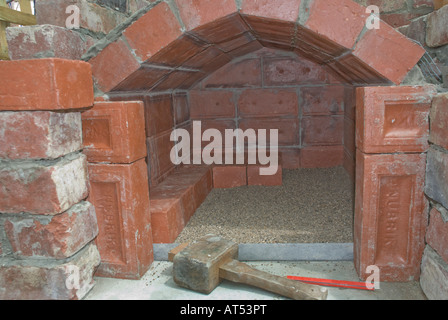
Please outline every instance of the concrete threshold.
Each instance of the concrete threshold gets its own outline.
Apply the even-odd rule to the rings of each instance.
[[[243,261],[353,261],[353,243],[301,243],[279,244],[259,243],[257,244],[239,244],[239,253],[238,260]],[[168,252],[180,244],[154,244],[154,259],[157,261],[168,261]]]

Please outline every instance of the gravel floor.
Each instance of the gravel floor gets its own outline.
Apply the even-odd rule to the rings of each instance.
[[[309,169],[283,170],[283,185],[278,187],[247,186],[229,189],[214,189],[200,207],[176,240],[177,243],[188,242],[210,233],[219,235],[239,243],[339,243],[352,242],[353,216],[354,199],[351,179],[345,170],[341,167],[325,169]]]

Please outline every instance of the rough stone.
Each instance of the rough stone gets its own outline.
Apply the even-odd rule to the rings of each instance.
[[[7,258],[0,258],[0,300],[80,300],[92,289],[95,283],[93,277],[95,271],[100,262],[100,256],[95,244],[90,244],[69,259],[60,261],[31,262],[28,260],[15,260]]]
[[[446,188],[446,184],[448,180],[448,153],[434,146],[429,149],[428,154],[426,172],[426,181],[425,192],[428,197],[440,203],[446,208],[448,208],[448,189]]]
[[[422,268],[420,280],[420,284],[423,291],[429,300],[448,300],[448,265],[430,246],[426,246],[423,257],[422,262]]]
[[[5,213],[16,213],[25,212],[33,214],[52,215],[64,212],[77,203],[86,198],[88,194],[87,179],[87,166],[86,155],[75,153],[56,160],[46,161],[0,161],[0,212]]]

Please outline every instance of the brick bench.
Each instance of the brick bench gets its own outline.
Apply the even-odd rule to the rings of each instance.
[[[244,164],[224,165],[213,165],[213,188],[230,188],[248,185],[253,186],[278,186],[282,185],[282,158],[280,152],[278,155],[278,169],[276,173],[272,175],[260,175],[260,168],[267,168],[268,166],[257,163],[255,164],[248,164],[248,158],[247,153],[245,153]],[[234,164],[236,159],[234,154]]]
[[[180,233],[193,215],[196,210],[205,199],[212,188],[212,171],[211,167],[205,166],[187,166],[177,169],[161,183],[150,190],[150,204],[151,220],[153,232],[153,243],[172,243]]]

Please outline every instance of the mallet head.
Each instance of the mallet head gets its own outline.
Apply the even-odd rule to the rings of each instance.
[[[220,266],[233,259],[237,259],[238,253],[238,245],[231,241],[226,240],[214,235],[208,235],[203,238],[193,242],[180,252],[175,255],[173,261],[173,277],[176,284],[183,287],[196,291],[208,294],[214,290],[220,284],[219,270]]]

